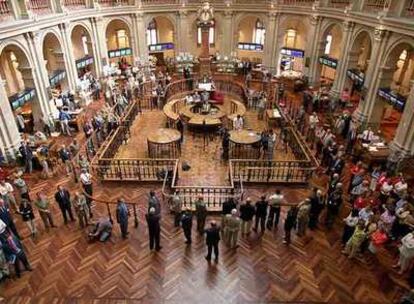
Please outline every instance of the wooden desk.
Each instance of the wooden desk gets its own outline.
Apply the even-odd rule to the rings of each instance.
[[[233,130],[229,132],[230,136],[230,158],[246,159],[259,158],[260,156],[260,146],[261,136],[254,131],[242,130],[237,131]]]
[[[380,165],[385,166],[387,162],[388,158],[391,153],[391,149],[387,146],[381,147],[377,147],[377,151],[369,151],[368,147],[363,147],[361,143],[359,142],[358,142],[355,147],[355,154],[364,162],[371,168],[376,165]]]
[[[278,109],[269,109],[271,110],[266,110],[266,120],[269,126],[273,125],[272,124],[272,122],[274,122],[276,126],[280,126],[280,124],[282,117]]]
[[[181,138],[181,135],[179,131],[175,129],[164,128],[160,128],[149,133],[147,139],[149,158],[175,158],[179,157],[181,150],[180,142]]]

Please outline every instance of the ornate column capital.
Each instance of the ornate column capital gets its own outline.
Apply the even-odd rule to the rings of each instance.
[[[321,19],[322,21],[322,17],[321,17],[317,15],[311,15],[310,17],[310,21],[311,25],[315,26],[315,24],[316,26]]]
[[[223,13],[224,17],[230,18],[232,17],[234,12],[231,10],[224,10]]]
[[[143,19],[144,17],[144,13],[142,12],[137,12],[133,14],[132,15],[132,16],[138,19]]]
[[[386,35],[387,31],[382,27],[381,26],[376,28],[375,27],[374,34],[374,40],[379,42],[383,40],[383,39]]]
[[[270,11],[269,13],[268,11],[268,16],[271,21],[277,20],[276,19],[279,15],[279,13],[274,11]]]
[[[354,27],[355,27],[355,23],[353,22],[348,21],[344,21],[343,23],[344,29],[345,32],[349,32],[353,31]]]
[[[188,15],[188,11],[186,10],[179,10],[177,13],[180,18],[186,18]]]

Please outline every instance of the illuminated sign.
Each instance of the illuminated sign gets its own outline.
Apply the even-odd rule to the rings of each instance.
[[[112,50],[108,51],[108,54],[109,58],[115,58],[119,57],[128,56],[132,55],[132,49],[130,48],[121,48],[123,49]]]
[[[292,57],[303,58],[304,58],[304,51],[299,49],[289,48],[283,47],[281,50],[281,54],[284,55]]]
[[[251,51],[263,51],[263,46],[262,44],[250,43],[238,43],[238,49],[242,50]]]
[[[158,52],[166,50],[170,50],[174,49],[174,44],[170,42],[169,43],[165,43],[153,44],[148,46],[150,52]]]
[[[336,69],[338,64],[338,60],[334,58],[332,58],[328,56],[321,56],[319,59],[319,63],[323,65],[327,66],[331,68]]]
[[[378,91],[378,95],[384,99],[396,109],[402,112],[404,109],[406,101],[406,97],[403,96],[395,92],[391,91],[391,89],[389,88],[380,88]]]

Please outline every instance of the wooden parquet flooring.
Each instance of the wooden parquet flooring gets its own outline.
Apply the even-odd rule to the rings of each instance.
[[[139,202],[139,228],[133,228],[133,217],[130,218],[130,235],[128,240],[121,240],[119,228],[116,224],[111,242],[88,244],[85,231],[80,229],[76,222],[64,226],[60,215],[55,205],[53,211],[59,227],[47,233],[37,218],[40,235],[34,239],[28,238],[29,232],[18,218],[18,227],[25,238],[23,242],[34,270],[30,273],[25,273],[20,280],[10,280],[0,286],[0,294],[7,299],[5,303],[247,303],[288,301],[344,303],[360,302],[371,303],[384,303],[398,300],[406,286],[403,279],[390,269],[392,258],[388,253],[380,254],[379,260],[350,261],[340,253],[341,248],[339,242],[342,229],[339,223],[330,233],[323,229],[308,233],[307,237],[301,239],[293,235],[293,243],[288,247],[282,244],[283,232],[282,220],[275,232],[267,231],[261,239],[254,232],[248,237],[240,239],[238,250],[230,250],[221,242],[219,263],[209,265],[204,258],[206,251],[203,238],[198,236],[194,229],[192,247],[186,246],[181,229],[175,228],[167,207],[163,204],[162,230],[161,243],[164,249],[159,253],[149,252],[146,225],[144,221],[148,191],[159,185],[138,186],[132,183],[123,185],[109,184],[94,187],[98,197],[114,200],[122,194],[130,201]],[[300,201],[307,194],[307,190],[290,188],[284,190],[290,202]],[[268,193],[272,190],[267,187],[256,187],[247,189],[249,195],[255,200],[263,193]],[[106,214],[106,207],[98,204],[94,209],[95,218]],[[390,272],[386,288],[380,284],[386,271]],[[54,192],[55,183],[43,184],[50,194]],[[212,215],[209,219],[220,218]],[[281,220],[286,215],[282,211]],[[66,182],[65,178],[57,183]],[[78,186],[70,184],[72,189]]]
[[[16,215],[15,219],[19,230],[24,238],[23,242],[34,272],[23,273],[22,279],[12,279],[0,284],[0,302],[13,304],[30,303],[233,303],[319,302],[340,303],[385,303],[396,302],[407,289],[406,278],[398,275],[391,267],[395,256],[393,251],[383,249],[374,257],[351,261],[341,254],[340,237],[342,233],[342,225],[339,218],[332,230],[328,231],[323,227],[299,239],[294,233],[292,245],[288,246],[282,244],[284,219],[286,210],[282,210],[281,220],[276,231],[266,231],[262,238],[252,232],[250,236],[240,238],[238,248],[233,251],[220,242],[220,261],[209,265],[204,258],[206,251],[204,239],[196,234],[194,223],[192,247],[185,245],[182,230],[174,227],[173,218],[164,202],[162,210],[161,253],[149,252],[147,227],[144,218],[149,190],[155,189],[160,197],[160,184],[107,183],[94,185],[94,196],[114,202],[121,194],[128,202],[138,202],[139,227],[134,228],[132,215],[129,224],[130,235],[126,241],[121,238],[119,227],[115,224],[112,239],[106,243],[87,243],[86,230],[81,230],[76,222],[64,225],[56,204],[51,204],[57,228],[46,232],[39,217],[35,217],[39,233],[35,239],[30,239],[28,229]],[[42,190],[52,197],[57,185],[64,184],[72,191],[81,188],[67,177],[56,178],[48,181],[40,181],[34,176],[28,176],[32,194]],[[303,188],[283,187],[288,202],[298,202],[309,194],[309,190]],[[263,194],[274,192],[274,187],[248,185],[246,196],[256,200]],[[95,219],[107,215],[106,206],[97,203],[93,210]],[[310,185],[326,185],[326,177],[315,177]],[[219,216],[211,215],[207,218],[220,221]],[[199,162],[203,166],[210,166],[203,162]],[[343,209],[342,216],[347,212]]]

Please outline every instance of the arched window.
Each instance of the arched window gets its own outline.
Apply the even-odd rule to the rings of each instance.
[[[116,31],[116,35],[117,39],[118,49],[129,47],[129,44],[127,32],[125,29],[120,29]]]
[[[263,23],[258,19],[257,18],[253,35],[253,41],[254,43],[264,45],[265,35],[265,28]]]
[[[330,34],[328,34],[326,38],[326,41],[324,53],[325,55],[329,55],[331,51],[332,43],[332,35]]]
[[[215,23],[213,19],[212,24],[209,29],[209,42],[210,46],[214,45],[215,41]],[[201,28],[202,27],[198,26],[197,31],[197,44],[200,45],[201,45],[202,41],[202,33]]]
[[[158,43],[157,34],[157,25],[155,19],[152,19],[148,26],[147,31],[147,45],[151,45],[156,44]]]
[[[289,48],[295,48],[296,44],[296,40],[297,32],[295,29],[288,29],[286,32],[286,37],[285,46]]]

